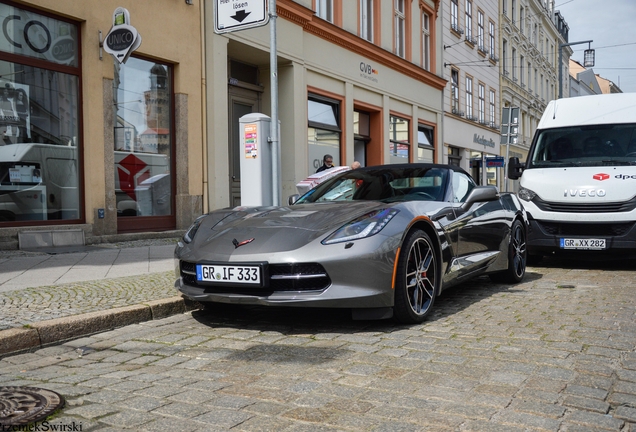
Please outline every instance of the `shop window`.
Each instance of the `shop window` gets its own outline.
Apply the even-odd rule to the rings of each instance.
[[[434,163],[435,161],[434,156],[434,146],[433,142],[434,138],[434,132],[433,128],[422,125],[418,125],[418,148],[417,161],[423,163]]]
[[[461,157],[460,153],[460,149],[455,147],[449,147],[448,150],[448,163],[449,165],[460,166],[462,157]]]
[[[119,217],[149,216],[167,216],[172,214],[173,195],[171,177],[172,133],[172,89],[171,68],[167,65],[132,57],[124,64],[115,63],[114,96],[114,105],[116,123],[114,133],[115,189],[117,205],[117,213]]]
[[[0,15],[4,17],[3,30],[0,34],[0,154],[0,223],[18,223],[32,221],[80,221],[82,217],[82,191],[80,155],[81,149],[79,99],[80,88],[77,26],[73,24],[0,3]]]
[[[340,142],[341,138],[340,117],[340,105],[339,101],[315,95],[309,95],[308,101],[308,172],[313,173],[321,166],[324,155],[328,154],[333,157],[333,164],[336,166],[340,165]]]
[[[390,163],[394,164],[403,163],[408,163],[410,160],[410,141],[409,122],[408,120],[391,115],[389,128],[390,138]]]

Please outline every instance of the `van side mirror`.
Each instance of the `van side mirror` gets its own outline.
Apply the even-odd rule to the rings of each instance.
[[[288,197],[288,205],[293,205],[300,197],[300,195],[299,194],[295,194]]]
[[[519,157],[510,157],[508,162],[507,173],[509,179],[515,180],[520,178],[525,167],[525,163],[519,161]]]

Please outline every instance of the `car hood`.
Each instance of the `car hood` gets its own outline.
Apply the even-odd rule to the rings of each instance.
[[[343,203],[317,203],[280,207],[240,207],[233,209],[225,209],[212,212],[204,218],[190,246],[210,259],[227,258],[236,252],[242,255],[268,253],[295,250],[319,238],[324,237],[351,220],[377,209],[389,207],[384,203],[373,201],[359,201]]]

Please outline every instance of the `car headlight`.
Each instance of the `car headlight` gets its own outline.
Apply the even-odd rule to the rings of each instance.
[[[525,201],[531,201],[535,198],[537,194],[533,191],[529,189],[521,187],[519,190],[518,194],[517,194],[519,198]]]
[[[202,215],[197,218],[186,232],[183,237],[183,241],[186,243],[191,243],[194,238],[202,222],[205,215]]]
[[[387,224],[400,210],[389,208],[374,211],[366,214],[344,225],[337,230],[320,243],[327,245],[342,242],[361,239],[375,235],[383,229]]]

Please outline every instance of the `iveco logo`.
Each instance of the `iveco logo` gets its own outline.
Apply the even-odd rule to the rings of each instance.
[[[593,177],[594,180],[598,180],[601,181],[609,179],[609,174],[601,173],[597,174],[596,173]]]
[[[602,197],[606,196],[606,191],[603,189],[566,189],[564,192],[564,198],[569,196],[574,197],[578,196],[581,197]]]

